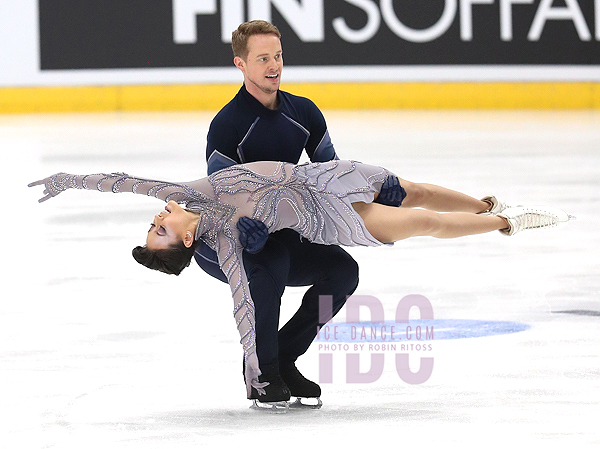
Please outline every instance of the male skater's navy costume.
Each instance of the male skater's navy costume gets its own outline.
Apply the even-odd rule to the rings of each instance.
[[[244,265],[255,307],[257,354],[263,374],[274,374],[294,363],[299,356],[305,353],[317,334],[319,322],[319,295],[332,296],[334,316],[358,286],[358,266],[349,254],[340,247],[314,244],[304,240],[292,229],[284,229],[270,235],[263,249],[254,255],[244,251]],[[210,126],[207,141],[208,174],[235,164],[268,160],[298,163],[304,149],[312,162],[325,162],[337,158],[323,115],[312,101],[278,90],[278,110],[271,110],[265,107],[242,86],[238,93],[215,117]],[[300,308],[284,327],[279,331],[279,318],[281,298],[286,286],[311,286],[304,295]],[[203,269],[214,277],[226,282],[225,276],[218,266],[216,255],[206,246],[196,249],[195,260]]]

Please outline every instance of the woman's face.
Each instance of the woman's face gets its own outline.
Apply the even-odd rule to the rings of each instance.
[[[186,227],[187,221],[187,212],[174,201],[169,201],[164,210],[154,216],[154,219],[149,229],[146,241],[146,246],[151,250],[166,249],[183,241],[188,231]]]

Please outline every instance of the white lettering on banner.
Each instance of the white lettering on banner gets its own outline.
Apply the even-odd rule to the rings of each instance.
[[[217,10],[217,5],[216,0],[173,0],[172,4],[173,12],[173,39],[176,44],[188,44],[197,42],[197,35],[196,16],[199,14],[216,14]]]
[[[221,41],[224,43],[231,43],[231,33],[238,28],[241,23],[245,22],[244,0],[221,0],[220,8],[221,14]]]
[[[566,7],[552,7],[553,0],[542,0],[537,11],[528,36],[528,40],[535,41],[539,40],[544,26],[547,20],[572,20],[574,24],[579,37],[583,41],[587,41],[591,40],[591,35],[582,12],[576,0],[565,0]]]
[[[472,8],[473,4],[493,4],[495,0],[460,0],[460,33],[462,41],[471,41],[473,38],[473,25]]]
[[[533,3],[533,0],[500,0],[500,33],[502,41],[512,41],[513,37],[512,10],[512,4],[529,4]]]
[[[445,0],[444,10],[441,17],[437,23],[430,28],[419,30],[412,29],[403,24],[397,17],[393,8],[393,0],[381,0],[381,10],[384,20],[391,31],[398,36],[408,41],[420,43],[432,41],[440,37],[448,30],[455,18],[457,9],[457,0]]]
[[[324,11],[323,0],[248,0],[248,20],[259,19],[271,21],[271,7],[275,7],[301,40],[305,42],[324,42]],[[196,23],[197,15],[213,15],[217,13],[217,0],[172,0],[173,14],[173,39],[176,44],[190,44],[197,43],[198,35]],[[231,43],[231,34],[245,19],[244,0],[220,0],[221,26],[221,40],[225,43]]]
[[[370,0],[344,0],[348,3],[356,6],[362,9],[367,15],[367,23],[361,30],[354,30],[348,27],[344,17],[336,17],[332,22],[333,28],[340,37],[347,42],[356,43],[362,43],[369,40],[378,32],[381,20],[381,18],[378,7]]]
[[[324,9],[323,0],[249,0],[249,20],[260,19],[271,21],[271,5],[275,7],[301,40],[304,42],[320,42],[324,41]]]
[[[361,29],[353,29],[348,26],[344,17],[335,17],[332,22],[333,29],[342,40],[352,43],[361,43],[369,41],[379,32],[382,20],[395,35],[409,42],[422,43],[433,41],[445,34],[459,15],[460,25],[460,37],[462,41],[473,41],[473,5],[493,5],[497,0],[444,0],[444,8],[440,18],[430,27],[423,29],[413,29],[404,24],[394,11],[393,0],[380,0],[380,5],[374,0],[343,0],[347,3],[360,9],[366,16],[366,23]],[[221,42],[231,43],[231,32],[246,19],[245,3],[248,8],[247,20],[260,19],[271,21],[272,8],[275,8],[303,42],[324,42],[325,35],[324,0],[220,0],[221,30]],[[566,6],[553,6],[556,0],[541,0],[538,7],[527,37],[528,41],[539,41],[546,24],[549,20],[572,21],[579,39],[583,41],[590,41],[593,37],[577,0],[562,0]],[[190,44],[197,43],[198,35],[196,20],[198,15],[217,15],[217,0],[173,0],[173,39],[176,44]],[[513,41],[513,27],[514,5],[532,5],[535,0],[499,0],[500,38],[504,41]],[[600,41],[600,0],[594,0],[594,13],[595,39]]]
[[[600,41],[600,0],[595,0],[595,22],[596,36],[596,40]]]

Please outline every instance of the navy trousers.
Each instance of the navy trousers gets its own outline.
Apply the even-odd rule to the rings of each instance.
[[[358,265],[350,255],[340,247],[315,244],[301,238],[299,234],[288,228],[270,235],[265,247],[257,254],[244,253],[244,264],[255,309],[257,354],[262,371],[278,369],[280,363],[295,362],[298,357],[305,353],[316,336],[319,326],[323,324],[319,322],[319,297],[323,295],[332,296],[332,309],[333,317],[342,308],[346,300],[355,290],[358,284]],[[287,323],[279,330],[279,323],[281,299],[286,286],[311,286],[304,295],[299,309]],[[207,261],[196,255],[197,263],[210,274],[219,279],[224,280],[223,272],[216,272],[214,267],[206,267]]]

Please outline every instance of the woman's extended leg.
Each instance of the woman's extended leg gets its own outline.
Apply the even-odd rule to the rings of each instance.
[[[446,212],[469,212],[474,214],[484,212],[490,208],[491,204],[485,201],[477,199],[462,193],[435,185],[422,183],[416,183],[405,180],[399,178],[400,184],[406,191],[406,197],[402,203],[402,207],[419,207],[433,211]]]
[[[506,219],[496,216],[488,216],[465,212],[458,212],[440,213],[425,209],[395,208],[375,203],[367,203],[360,202],[351,204],[361,217],[372,236],[384,243],[392,242],[415,236],[431,236],[439,238],[453,238],[489,232],[508,228],[509,224]]]

